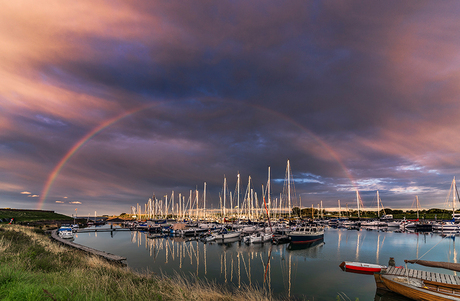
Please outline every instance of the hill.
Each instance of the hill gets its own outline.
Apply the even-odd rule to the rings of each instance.
[[[56,213],[53,211],[38,210],[20,209],[0,208],[0,222],[9,222],[14,217],[15,222],[34,221],[52,221],[71,220],[72,218],[68,216],[62,214]]]

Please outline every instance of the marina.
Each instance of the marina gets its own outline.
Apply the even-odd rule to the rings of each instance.
[[[225,285],[230,291],[246,285],[252,285],[280,297],[284,297],[315,300],[332,300],[340,296],[347,296],[351,299],[372,300],[382,291],[377,290],[373,275],[346,273],[339,268],[339,264],[344,261],[367,262],[386,266],[390,257],[394,257],[397,265],[403,265],[406,258],[418,258],[424,255],[424,259],[451,262],[457,262],[457,252],[455,238],[428,233],[382,231],[378,229],[364,230],[364,228],[357,231],[337,228],[326,227],[324,231],[324,240],[303,245],[289,244],[274,244],[270,242],[251,244],[244,243],[242,239],[204,242],[198,237],[172,236],[170,235],[153,239],[148,238],[149,233],[144,231],[122,231],[109,233],[101,232],[75,233],[75,242],[87,246],[126,257],[127,266],[139,272],[150,272],[167,275],[178,273],[187,277],[204,279]],[[454,276],[456,273],[435,268],[423,267],[415,270],[446,274]]]

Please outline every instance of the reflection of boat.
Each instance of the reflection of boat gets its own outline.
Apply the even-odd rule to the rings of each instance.
[[[352,271],[350,272],[357,271],[372,274],[376,272],[380,272],[382,269],[386,269],[388,267],[382,265],[365,263],[357,262],[353,262],[343,261],[339,266],[345,271]]]
[[[164,236],[164,234],[158,233],[151,233],[153,234],[149,234],[147,237],[147,238],[152,239],[159,238],[163,238]]]
[[[240,241],[240,237],[239,236],[237,237],[228,238],[222,239],[217,239],[215,240],[219,243],[217,244],[228,244],[226,243],[230,244],[231,243]]]
[[[324,229],[315,225],[310,225],[306,226],[302,226],[298,227],[288,234],[289,237],[292,244],[302,244],[309,243],[322,240],[324,239]]]
[[[377,301],[406,301],[413,300],[399,294],[383,289],[377,289],[375,295],[374,300]]]
[[[323,239],[320,240],[308,243],[300,244],[296,244],[290,243],[287,248],[289,250],[300,250],[313,249],[313,247],[317,247],[325,245],[324,244]]]

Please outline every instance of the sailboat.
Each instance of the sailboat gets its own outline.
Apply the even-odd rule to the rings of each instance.
[[[433,224],[433,230],[443,232],[441,233],[446,234],[444,233],[456,235],[454,234],[460,233],[460,213],[455,213],[456,207],[456,203],[458,202],[459,198],[458,190],[457,189],[455,177],[454,177],[449,191],[447,197],[447,199],[449,199],[452,193],[452,220],[450,221],[437,223]]]
[[[420,204],[418,198],[418,196],[416,196],[415,204],[416,202],[417,219],[415,220],[408,220],[403,221],[400,225],[401,230],[411,229],[415,229],[416,228],[418,223],[419,223],[419,212]]]

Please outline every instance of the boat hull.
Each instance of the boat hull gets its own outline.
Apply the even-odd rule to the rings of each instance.
[[[291,234],[289,235],[290,241],[293,244],[305,244],[322,240],[324,239],[324,233],[320,234]]]
[[[386,266],[380,266],[382,265],[364,263],[356,262],[347,262],[345,261],[340,264],[341,268],[347,271],[352,271],[363,272],[372,274],[378,272],[380,272],[382,269],[386,269]]]
[[[236,232],[229,232],[231,233],[221,234],[215,234],[215,240],[221,240],[235,239],[239,239],[240,235],[240,233]]]
[[[395,280],[399,279],[403,280],[408,277],[404,277],[392,275],[375,274],[376,284],[377,282],[377,287],[382,286],[391,291],[400,294],[413,300],[428,301],[445,301],[460,300],[458,296],[454,296],[446,294],[439,293],[431,290],[423,286],[419,286],[419,287]],[[421,281],[410,277],[408,279],[411,281]]]

